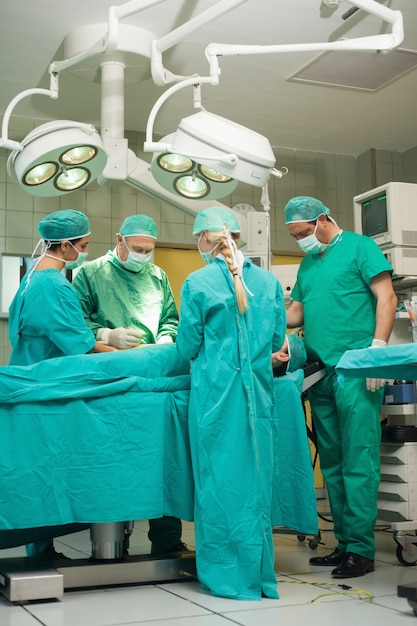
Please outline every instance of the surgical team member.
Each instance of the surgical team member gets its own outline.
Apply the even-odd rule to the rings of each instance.
[[[138,345],[172,343],[176,335],[178,323],[178,314],[173,294],[166,273],[151,261],[157,238],[157,228],[153,219],[145,215],[131,215],[124,220],[117,235],[116,247],[101,257],[84,265],[78,272],[73,281],[73,285],[80,299],[85,321],[98,340],[120,349],[136,348]],[[163,518],[150,520],[149,538],[152,543],[151,550],[153,554],[169,552],[180,552],[188,550],[181,539],[182,527],[180,519],[165,515]]]
[[[12,347],[10,365],[26,366],[49,358],[112,350],[107,345],[97,342],[92,332],[85,324],[78,297],[71,284],[62,273],[63,268],[73,269],[82,263],[87,256],[90,230],[88,219],[83,213],[71,210],[62,210],[49,214],[38,222],[38,229],[43,242],[44,250],[31,271],[26,273],[12,302],[9,311],[9,336]],[[27,545],[27,554],[41,560],[63,558],[62,554],[55,552],[51,541],[32,543]]]
[[[380,411],[383,395],[383,381],[378,379],[349,379],[343,388],[338,385],[335,366],[345,350],[385,346],[391,333],[397,304],[391,281],[392,268],[378,247],[372,239],[355,233],[342,231],[330,215],[330,210],[318,199],[306,196],[291,198],[285,207],[285,218],[288,229],[306,255],[301,262],[296,282],[291,295],[293,301],[287,311],[287,321],[289,328],[304,325],[304,340],[309,359],[323,361],[327,372],[326,376],[308,390],[317,436],[321,467],[327,486],[337,545],[332,554],[310,558],[310,564],[316,566],[333,566],[332,576],[336,578],[358,577],[373,571],[375,550],[374,527],[377,516],[377,500],[380,475]]]
[[[270,355],[282,346],[286,327],[284,302],[282,288],[275,277],[243,257],[235,244],[241,229],[233,213],[221,207],[214,206],[197,214],[192,234],[197,238],[199,251],[207,266],[189,275],[182,287],[180,319],[176,344],[179,354],[192,361],[189,424],[195,491],[195,507],[194,514],[196,545],[197,575],[201,585],[213,595],[242,600],[259,600],[262,596],[278,598],[274,565],[271,514],[273,452],[272,415],[273,378]]]

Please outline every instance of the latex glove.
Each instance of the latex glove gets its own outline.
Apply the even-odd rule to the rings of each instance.
[[[371,378],[366,378],[366,387],[368,391],[374,392],[378,390],[385,385],[385,379]],[[383,347],[387,345],[387,343],[381,340],[377,339],[373,339],[372,343],[370,347],[373,348]]]
[[[114,329],[104,328],[99,329],[97,333],[97,340],[105,342],[107,344],[120,349],[136,348],[142,339],[142,333],[138,330],[130,328],[119,327]]]
[[[172,337],[168,335],[164,335],[160,337],[159,337],[155,344],[172,344],[173,342]]]

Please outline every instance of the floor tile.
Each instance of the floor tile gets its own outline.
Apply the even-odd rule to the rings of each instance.
[[[121,624],[131,625],[148,620],[166,620],[172,618],[182,618],[208,614],[208,610],[154,586],[142,586],[129,588],[105,590],[79,593],[71,592],[66,593],[63,600],[46,603],[36,603],[28,606],[28,611],[46,626],[115,626]]]
[[[357,626],[367,626],[376,622],[380,626],[396,626],[417,624],[412,608],[406,599],[397,597],[397,585],[417,582],[417,570],[416,566],[404,567],[398,560],[396,554],[397,546],[388,522],[378,522],[375,534],[377,549],[374,572],[360,578],[337,580],[331,577],[331,568],[314,567],[309,564],[310,557],[330,553],[336,545],[326,501],[318,501],[318,510],[326,519],[320,520],[321,542],[314,550],[310,548],[308,536],[302,542],[295,532],[284,532],[280,529],[274,534],[275,562],[280,600],[263,599],[256,602],[236,601],[212,596],[201,589],[198,581],[176,582],[129,587],[67,591],[60,601],[35,602],[17,607],[0,595],[0,626],[231,626],[275,626],[279,624],[291,626],[306,622],[313,626]],[[91,555],[91,545],[89,529],[54,539],[54,543],[57,550],[73,558],[84,558]],[[136,521],[130,540],[129,554],[149,554],[148,520]],[[184,522],[182,539],[191,549],[195,548],[193,523]],[[16,548],[0,551],[0,559],[25,555],[24,545]]]
[[[285,624],[285,626],[298,626],[303,623],[320,626],[353,626],[368,626],[373,623],[379,626],[412,626],[409,613],[388,609],[372,603],[358,600],[348,600],[344,602],[318,602],[272,608],[239,611],[227,614],[233,621],[242,626],[277,626],[277,624]]]

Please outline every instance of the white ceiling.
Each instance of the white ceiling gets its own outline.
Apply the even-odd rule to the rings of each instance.
[[[203,86],[203,105],[208,110],[233,120],[268,137],[272,146],[352,155],[356,156],[371,148],[392,150],[402,152],[417,144],[417,69],[412,70],[377,91],[367,91],[287,81],[290,77],[318,56],[319,52],[293,52],[280,54],[227,57],[221,58],[222,73],[219,86]],[[208,43],[271,44],[315,42],[377,34],[388,31],[388,25],[360,10],[345,20],[341,17],[353,7],[345,0],[335,9],[326,8],[320,0],[248,0],[244,4],[196,31],[163,55],[164,66],[178,75],[209,74],[204,52]],[[49,88],[48,66],[52,61],[64,59],[63,42],[66,35],[78,27],[107,22],[109,6],[123,4],[121,0],[72,0],[68,2],[53,0],[2,0],[0,10],[0,112],[1,116],[12,98],[21,91],[34,87]],[[14,110],[14,116],[29,116],[41,119],[72,119],[100,125],[100,81],[85,81],[67,69],[60,74],[59,100],[53,101],[44,96],[34,96],[21,101]],[[138,26],[152,32],[158,38],[214,4],[219,0],[167,0],[123,20],[123,24]],[[125,84],[125,130],[144,131],[151,107],[163,90],[148,79],[140,83]],[[192,92],[190,87],[174,95],[162,108],[156,119],[155,132],[164,135],[174,131],[181,118],[192,113]],[[417,51],[417,0],[377,0],[383,5],[403,12],[405,39],[400,48]],[[360,68],[372,62],[372,53],[354,53]]]

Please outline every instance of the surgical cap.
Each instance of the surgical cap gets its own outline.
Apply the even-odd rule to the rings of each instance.
[[[195,219],[193,229],[193,235],[199,234],[203,231],[221,231],[225,228],[231,233],[240,233],[241,229],[235,214],[223,207],[213,206],[199,212]]]
[[[305,196],[299,196],[291,199],[284,208],[285,216],[285,222],[286,224],[298,222],[307,222],[314,221],[322,214],[330,214],[330,210],[319,200],[313,197]]]
[[[290,358],[287,367],[287,372],[292,372],[298,369],[303,368],[306,362],[307,358],[303,340],[299,336],[295,334],[287,334],[288,350]]]
[[[119,234],[123,236],[143,236],[150,237],[157,240],[157,227],[155,221],[147,215],[134,215],[126,218],[123,222],[120,228]]]
[[[70,209],[64,209],[52,213],[41,219],[38,224],[38,231],[44,241],[61,241],[81,238],[90,234],[90,226],[87,216],[81,212]]]

